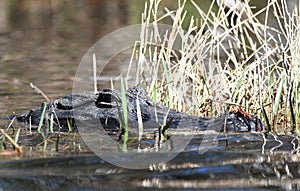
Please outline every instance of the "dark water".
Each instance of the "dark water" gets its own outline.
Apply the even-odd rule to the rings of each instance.
[[[54,156],[29,156],[21,158],[9,159],[2,158],[0,162],[0,185],[3,190],[22,190],[25,188],[28,190],[103,190],[155,190],[159,189],[168,190],[205,190],[209,189],[218,190],[238,190],[242,189],[249,190],[295,190],[299,189],[300,180],[299,161],[299,155],[290,142],[293,138],[289,136],[283,137],[279,137],[285,145],[273,151],[271,150],[280,144],[271,137],[267,137],[267,144],[263,147],[262,135],[258,134],[249,134],[245,135],[237,134],[232,134],[228,136],[220,135],[217,143],[208,151],[204,153],[199,152],[202,135],[196,135],[184,151],[170,161],[151,165],[146,169],[140,169],[134,170],[117,167],[106,162],[89,152],[72,152],[62,151],[51,154]],[[264,147],[264,153],[261,152]]]
[[[269,143],[264,147],[262,135],[253,134],[247,135],[243,134],[225,135],[220,136],[213,148],[203,154],[199,154],[201,135],[196,135],[184,151],[171,161],[155,165],[143,170],[133,170],[121,168],[105,162],[93,154],[85,145],[77,133],[60,136],[58,152],[54,146],[58,136],[54,135],[48,145],[46,154],[42,152],[43,146],[41,137],[37,134],[31,135],[23,129],[20,144],[24,146],[25,153],[23,157],[13,156],[9,157],[0,156],[0,190],[55,190],[150,190],[154,189],[177,190],[204,190],[208,189],[223,190],[237,190],[241,189],[252,190],[299,190],[300,179],[298,139],[291,136],[281,137],[285,144],[278,149],[274,149],[281,143],[269,136]],[[121,27],[139,23],[144,2],[140,0],[86,1],[34,1],[0,0],[0,116],[4,117],[17,113],[27,112],[32,108],[39,107],[44,100],[42,96],[36,94],[30,87],[28,83],[32,82],[45,92],[50,99],[56,99],[72,91],[74,75],[81,59],[87,50],[100,38]],[[173,0],[162,2],[171,9],[176,7]],[[260,8],[268,1],[251,1]],[[209,5],[209,1],[198,0],[199,4],[204,7]],[[114,72],[111,68],[106,72],[110,75],[118,75],[119,71]],[[6,127],[9,122],[0,120],[1,127]],[[298,1],[288,1],[291,7]],[[17,127],[23,124],[13,124]],[[192,9],[188,15],[193,13]]]

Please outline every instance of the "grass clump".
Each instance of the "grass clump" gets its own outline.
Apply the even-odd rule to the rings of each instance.
[[[8,156],[19,155],[19,156],[23,154],[23,149],[18,143],[19,138],[21,129],[19,127],[14,137],[14,140],[7,132],[12,125],[12,124],[15,119],[14,117],[12,120],[6,129],[6,130],[0,128],[0,140],[4,141],[3,142],[2,144],[5,149],[5,150],[0,150],[0,156]],[[13,146],[14,150],[6,150],[7,148],[6,147],[8,146],[6,146],[8,142],[11,143]],[[8,141],[9,142],[5,141],[6,138]]]
[[[269,1],[266,7],[256,12],[249,6],[248,1],[238,2],[233,6],[227,7],[228,0],[213,0],[209,9],[205,12],[195,2],[191,1],[200,16],[196,18],[192,16],[187,20],[186,1],[178,1],[177,10],[168,10],[166,7],[163,15],[160,10],[161,0],[150,0],[145,5],[145,10],[142,16],[142,25],[140,41],[134,49],[139,53],[135,54],[137,65],[135,69],[137,75],[136,84],[147,84],[147,89],[153,99],[162,103],[175,110],[189,113],[193,115],[214,117],[224,113],[224,110],[240,108],[247,112],[257,115],[265,121],[266,130],[281,132],[300,130],[300,71],[299,66],[300,24],[299,7],[295,7],[294,11],[289,11],[285,0],[277,0]],[[161,24],[170,19],[172,20],[171,27],[167,27]],[[258,15],[265,14],[263,21],[259,21]],[[271,16],[275,18],[273,24],[268,20]],[[219,9],[213,8],[218,4]]]

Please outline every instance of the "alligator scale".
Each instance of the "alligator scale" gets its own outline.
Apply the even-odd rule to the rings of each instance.
[[[136,86],[126,91],[129,130],[132,129],[136,129],[138,125],[138,112],[141,117],[144,129],[156,129],[166,122],[169,122],[169,128],[183,128],[189,126],[194,126],[202,130],[232,131],[239,132],[259,131],[263,130],[263,126],[260,120],[256,116],[246,117],[233,112],[226,113],[216,118],[208,118],[191,116],[185,113],[175,111],[159,104],[153,102],[144,88]],[[105,89],[95,94],[70,94],[65,96],[37,109],[31,110],[30,112],[16,116],[17,121],[22,122],[30,123],[33,125],[38,125],[44,109],[45,111],[44,124],[49,124],[50,116],[54,115],[54,123],[56,127],[66,128],[68,123],[73,123],[75,128],[77,122],[83,123],[97,120],[106,131],[118,131],[120,128],[120,117],[122,112],[121,93],[119,90]],[[139,112],[138,109],[137,104],[139,104]]]

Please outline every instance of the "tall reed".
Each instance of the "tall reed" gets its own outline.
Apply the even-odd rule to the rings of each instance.
[[[214,0],[206,13],[199,5],[192,1],[193,5],[200,17],[187,19],[186,1],[178,0],[177,10],[164,9],[166,13],[162,14],[160,4],[162,0],[149,0],[145,5],[145,9],[142,15],[141,32],[139,46],[134,48],[138,50],[137,59],[138,60],[136,84],[148,84],[147,89],[151,97],[173,109],[195,115],[216,117],[228,109],[241,108],[250,113],[255,114],[264,119],[266,130],[272,130],[277,132],[294,131],[300,129],[300,74],[299,65],[300,25],[299,6],[291,12],[289,11],[285,0],[277,0],[269,1],[268,5],[257,12],[253,11],[247,1],[228,8],[224,2],[220,0],[217,12],[213,7],[217,4]],[[172,28],[160,34],[161,24],[171,19]],[[271,15],[275,18],[276,27],[268,20]],[[260,14],[266,14],[264,21],[257,19]],[[233,13],[236,17],[231,17]]]

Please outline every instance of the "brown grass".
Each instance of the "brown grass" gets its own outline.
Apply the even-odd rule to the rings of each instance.
[[[252,114],[256,114],[263,119],[267,130],[273,130],[278,133],[300,129],[300,80],[299,59],[300,30],[299,6],[289,13],[285,0],[272,0],[265,8],[254,13],[247,2],[234,6],[228,11],[222,1],[217,12],[213,11],[214,0],[208,11],[204,12],[197,3],[191,2],[201,16],[197,18],[186,19],[186,1],[178,1],[178,8],[174,10],[165,9],[167,13],[161,14],[160,0],[151,0],[145,4],[145,10],[142,17],[142,29],[140,43],[134,48],[139,52],[133,55],[133,61],[138,63],[135,69],[137,77],[136,84],[145,84],[153,99],[179,111],[187,112],[194,115],[214,117],[231,109],[240,108]],[[269,17],[274,15],[277,27],[269,25]],[[172,18],[171,28],[161,25],[165,20]],[[258,21],[258,14],[266,14],[264,22]],[[189,27],[184,30],[182,25],[188,21]],[[236,13],[235,20],[230,18],[231,13]],[[129,70],[133,70],[132,66]]]

